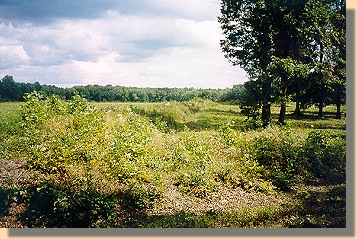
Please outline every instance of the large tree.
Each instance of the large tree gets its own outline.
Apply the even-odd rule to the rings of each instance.
[[[285,99],[288,93],[289,77],[289,72],[281,69],[281,63],[287,64],[294,63],[288,59],[301,60],[299,30],[298,25],[303,15],[304,5],[307,0],[294,1],[282,0],[221,0],[221,14],[219,21],[225,35],[225,39],[221,41],[221,48],[225,55],[233,65],[239,65],[247,72],[252,80],[260,81],[261,88],[262,114],[262,120],[266,126],[270,120],[270,105],[273,101],[272,96],[272,86],[274,78],[278,75],[283,88],[280,92],[284,95],[280,97],[281,107],[279,122],[284,123],[286,104]]]
[[[12,76],[7,75],[1,79],[0,82],[0,100],[7,101],[17,101],[21,100],[22,93],[19,86],[14,80]]]
[[[336,118],[341,118],[340,106],[344,99],[346,78],[345,72],[346,62],[346,0],[309,0],[305,6],[304,19],[301,26],[301,30],[303,38],[303,44],[302,51],[309,56],[309,64],[312,65],[309,91],[307,92],[311,102],[318,104],[319,110],[319,117],[323,117],[323,106],[328,103],[333,99],[337,106]]]
[[[284,0],[221,0],[221,15],[219,19],[225,38],[221,43],[221,50],[233,65],[238,65],[246,71],[252,80],[257,81],[257,90],[261,91],[262,119],[266,126],[270,121],[270,103],[279,102],[281,106],[279,122],[284,123],[286,108],[286,102],[292,94],[296,102],[295,114],[300,115],[300,101],[306,101],[306,97],[310,97],[309,100],[319,104],[319,116],[322,117],[322,107],[333,92],[333,97],[338,109],[336,117],[340,117],[340,106],[344,99],[345,85],[345,0],[300,0],[296,1]],[[302,94],[307,92],[315,94]]]
[[[269,77],[267,69],[272,59],[273,53],[273,42],[272,40],[273,30],[274,0],[221,0],[221,14],[219,20],[225,36],[225,40],[221,40],[221,48],[225,55],[233,65],[238,65],[244,69],[249,75],[252,80],[256,80],[260,82],[262,94],[262,119],[265,125],[269,124],[270,120],[270,111],[271,99],[270,99],[272,79]]]

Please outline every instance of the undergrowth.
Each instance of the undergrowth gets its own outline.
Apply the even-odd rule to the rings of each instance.
[[[239,188],[249,193],[260,192],[266,194],[291,191],[294,186],[309,178],[324,178],[332,174],[340,178],[342,183],[345,179],[346,159],[345,132],[337,133],[321,130],[311,130],[305,138],[291,127],[283,127],[273,126],[263,129],[248,130],[249,125],[241,125],[243,121],[219,118],[219,122],[211,127],[206,120],[204,128],[199,129],[196,124],[194,129],[189,128],[195,120],[194,115],[210,111],[222,116],[222,111],[216,103],[196,99],[188,102],[166,102],[145,107],[140,105],[128,104],[119,106],[103,105],[98,109],[81,97],[77,95],[67,102],[56,96],[45,97],[36,92],[28,95],[17,116],[10,119],[3,116],[0,124],[2,140],[0,158],[23,158],[27,160],[29,169],[38,171],[45,176],[41,184],[23,189],[23,193],[18,197],[29,206],[22,219],[28,227],[111,227],[126,226],[165,227],[169,226],[188,227],[255,227],[264,226],[264,220],[273,218],[276,208],[247,208],[229,213],[208,211],[204,217],[182,211],[163,219],[144,216],[145,210],[151,208],[165,193],[168,183],[182,194],[194,198],[203,199],[219,193],[222,188],[234,189]],[[229,110],[233,115],[237,112]]]

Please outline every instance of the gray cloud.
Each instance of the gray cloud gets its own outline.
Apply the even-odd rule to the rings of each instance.
[[[17,20],[38,23],[47,23],[57,18],[96,18],[101,16],[105,11],[114,7],[118,1],[112,0],[88,0],[84,1],[74,0],[50,0],[52,1],[44,0],[2,0],[0,3],[0,14],[4,19],[11,20]]]
[[[216,18],[219,11],[219,0],[183,0],[179,1],[151,0],[85,0],[0,0],[0,64],[1,74],[13,75],[16,80],[28,82],[38,81],[42,83],[62,85],[87,84],[114,84],[134,86],[203,87],[226,87],[245,81],[244,72],[238,68],[231,67],[219,49],[220,30]]]
[[[0,16],[5,20],[15,20],[24,21],[41,24],[49,24],[54,20],[60,18],[83,19],[93,19],[102,17],[105,12],[109,10],[119,11],[121,14],[152,15],[157,15],[192,19],[201,20],[215,19],[217,15],[212,15],[213,10],[218,15],[216,7],[218,0],[197,0],[193,1],[189,0],[174,1],[158,0],[128,0],[126,1],[118,0],[46,0],[0,0]]]

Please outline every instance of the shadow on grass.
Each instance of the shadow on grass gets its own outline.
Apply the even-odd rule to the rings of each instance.
[[[16,194],[17,194],[15,190],[3,189],[5,188],[0,187],[0,216],[2,217],[9,216],[9,212],[11,207],[11,204],[15,202],[16,200]]]
[[[78,228],[99,227],[104,228],[108,227],[117,228],[121,227],[140,228],[218,228],[222,227],[245,228],[258,227],[265,228],[270,227],[327,228],[346,228],[346,185],[318,181],[311,181],[299,190],[294,191],[289,194],[294,200],[293,204],[283,204],[272,207],[256,208],[246,207],[232,211],[210,210],[202,213],[178,212],[173,214],[159,215],[147,215],[144,208],[135,207],[129,195],[121,194],[105,196],[90,190],[84,191],[75,195],[61,190],[50,185],[44,185],[40,187],[30,187],[26,189],[26,194],[21,195],[14,190],[0,190],[0,201],[5,202],[0,205],[0,217],[8,216],[13,202],[20,203],[25,202],[26,208],[18,217],[24,227],[57,227]],[[320,188],[315,185],[325,185]],[[276,211],[276,207],[281,208]]]
[[[307,187],[307,189],[297,191],[295,197],[299,202],[296,206],[291,209],[290,214],[294,214],[299,216],[300,220],[301,221],[293,223],[288,227],[313,228],[346,228],[346,184],[337,184],[333,182],[331,183],[322,182],[318,185],[326,185],[320,188],[324,190],[317,190],[313,183]]]
[[[10,228],[18,226],[32,228],[84,228],[97,227],[101,228],[112,227],[136,227],[137,218],[143,217],[144,208],[138,207],[133,200],[133,195],[128,191],[124,191],[117,194],[106,196],[90,189],[72,193],[54,186],[48,183],[43,183],[39,186],[32,186],[21,190],[21,193],[15,190],[5,190],[0,188],[0,213],[1,221],[6,220],[6,217],[13,217],[16,222],[14,225],[7,223]],[[25,204],[24,209],[16,215],[11,215],[10,210],[20,204]]]
[[[295,206],[284,207],[283,211],[275,212],[269,207],[261,209],[243,209],[239,211],[225,212],[219,212],[209,211],[202,214],[196,214],[192,213],[180,212],[170,215],[150,216],[138,218],[138,222],[137,227],[154,228],[219,228],[223,227],[244,228],[260,227],[261,228],[279,227],[302,228],[346,228],[346,206],[345,195],[346,189],[344,185],[338,185],[323,192],[309,192],[308,198],[300,199]]]

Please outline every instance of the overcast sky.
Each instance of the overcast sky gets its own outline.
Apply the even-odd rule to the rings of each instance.
[[[98,84],[103,85],[109,84],[127,86],[150,87],[184,87],[207,88],[226,88],[247,81],[246,73],[238,67],[231,66],[220,50],[219,40],[223,38],[217,19],[220,7],[220,0],[182,0],[178,1],[158,0],[0,0],[0,77],[11,74],[17,82],[33,82],[38,81],[42,84],[52,84],[65,87],[76,85]]]

